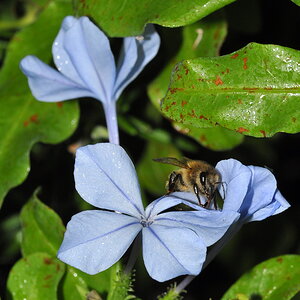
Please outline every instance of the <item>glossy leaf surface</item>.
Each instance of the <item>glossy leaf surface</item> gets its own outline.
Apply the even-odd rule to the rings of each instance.
[[[76,102],[71,102],[50,104],[42,103],[34,99],[29,89],[26,78],[21,72],[19,68],[19,63],[22,58],[28,54],[36,55],[46,62],[51,62],[51,49],[52,43],[57,33],[63,17],[71,12],[71,6],[69,2],[61,1],[51,2],[34,24],[30,25],[15,35],[9,45],[6,57],[0,75],[0,132],[1,136],[0,147],[0,205],[9,189],[19,184],[24,180],[28,173],[30,168],[29,163],[29,153],[32,145],[39,141],[46,143],[57,143],[62,141],[72,134],[77,125],[78,119],[78,108]]]
[[[216,1],[203,0],[197,1],[191,0],[175,2],[171,0],[162,1],[158,0],[133,0],[129,1],[117,0],[108,2],[104,0],[97,1],[91,0],[84,0],[82,1],[77,1],[77,6],[81,15],[88,15],[92,16],[105,32],[112,36],[129,36],[141,34],[146,23],[153,23],[168,27],[176,27],[190,24],[202,18],[228,4],[235,0],[214,0]]]
[[[299,51],[279,46],[252,43],[238,51],[224,56],[211,58],[200,58],[192,60],[187,60],[177,65],[173,74],[168,93],[164,99],[161,107],[164,114],[175,121],[203,128],[221,126],[243,134],[258,137],[269,137],[278,132],[297,133],[300,129],[300,99],[300,55]]]
[[[192,59],[199,57],[203,57],[218,56],[220,48],[223,43],[227,33],[227,24],[222,13],[216,13],[196,23],[183,27],[174,37],[170,35],[172,32],[166,32],[166,41],[168,44],[168,39],[177,38],[181,33],[182,41],[178,40],[177,43],[181,43],[179,50],[173,58],[168,62],[159,75],[148,87],[148,94],[153,104],[159,109],[161,100],[167,93],[171,75],[173,69],[176,64],[177,63],[183,60]]]
[[[178,131],[191,137],[201,144],[207,148],[214,150],[228,150],[240,144],[243,140],[244,136],[241,134],[225,128],[220,126],[213,128],[200,128],[187,124],[178,123],[174,123],[174,128]]]
[[[242,276],[226,293],[221,300],[242,299],[246,299],[285,300],[291,299],[296,293],[300,291],[300,255],[285,255],[270,259],[256,266],[249,272]]]
[[[177,54],[167,65],[156,79],[148,86],[148,94],[153,104],[159,109],[161,100],[167,93],[172,71],[176,63],[184,59],[190,59],[200,57],[218,56],[220,48],[223,43],[227,33],[227,24],[222,14],[216,13],[194,24],[184,27],[182,31],[182,44]],[[224,128],[220,127],[212,129],[198,128],[190,124],[182,124],[177,122],[173,122],[173,125],[176,130],[191,137],[204,146],[211,149],[218,150],[223,150],[232,148],[242,142],[243,136],[235,132],[227,130]]]
[[[50,300],[57,299],[57,290],[59,282],[64,273],[64,264],[58,260],[44,253],[35,253],[18,261],[11,270],[9,276],[7,284],[7,288],[13,300],[25,299],[36,300]]]

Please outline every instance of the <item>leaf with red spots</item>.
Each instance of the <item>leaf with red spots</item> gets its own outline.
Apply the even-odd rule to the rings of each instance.
[[[222,298],[221,300],[242,299],[286,300],[290,299],[300,291],[300,255],[285,255],[278,257],[272,258],[255,266],[252,270],[245,274],[235,283],[231,287]]]
[[[182,133],[190,136],[202,145],[209,149],[214,150],[222,151],[231,149],[236,146],[240,144],[243,140],[244,136],[233,131],[223,128],[219,126],[212,128],[200,128],[185,124],[179,123],[173,123],[176,130]]]
[[[45,253],[35,253],[19,260],[13,267],[10,272],[7,284],[7,288],[13,299],[48,300],[57,299],[57,293],[58,285],[65,271],[65,265],[57,259],[52,257]]]
[[[208,17],[197,23],[185,27],[182,31],[183,38],[181,47],[176,55],[167,65],[156,79],[152,82],[148,88],[148,94],[153,104],[159,109],[161,100],[167,92],[170,77],[175,64],[177,62],[184,59],[190,59],[202,56],[215,56],[219,55],[219,50],[225,38],[227,31],[227,26],[224,18],[222,14],[218,13]],[[174,128],[181,133],[190,136],[205,147],[215,150],[222,150],[229,149],[239,144],[243,140],[243,136],[235,132],[226,130],[221,127],[207,131],[203,128],[196,127],[185,123],[183,114],[179,114],[180,122],[183,122],[184,124],[173,122]],[[189,102],[184,99],[177,103],[176,109],[179,111],[184,109]],[[186,67],[183,73],[178,74],[177,81],[184,81],[185,77],[189,75],[189,69]],[[170,88],[169,93],[174,94],[180,92],[184,92],[184,89]],[[214,84],[219,85],[223,83],[220,76],[216,76]],[[195,111],[189,111],[189,117],[196,117]],[[164,110],[172,110],[169,103]],[[230,69],[225,69],[223,74],[228,74]],[[202,114],[198,119],[208,119]],[[196,87],[196,85],[192,85],[192,89]],[[207,138],[199,138],[204,135]]]
[[[30,150],[35,143],[40,141],[46,143],[59,143],[71,135],[76,128],[79,115],[78,107],[76,102],[66,102],[63,106],[53,103],[43,103],[34,99],[28,86],[27,79],[22,73],[19,68],[19,63],[22,58],[29,54],[36,55],[44,61],[51,62],[51,46],[64,16],[72,13],[72,6],[70,2],[58,1],[60,2],[51,2],[40,15],[36,22],[25,28],[15,35],[10,43],[0,76],[0,132],[1,136],[0,143],[0,207],[3,199],[9,189],[21,183],[26,177],[30,169],[29,158]]]
[[[148,94],[153,104],[159,109],[161,99],[166,95],[172,70],[176,63],[184,59],[190,59],[202,56],[217,56],[227,33],[227,25],[222,13],[217,13],[206,18],[201,21],[185,27],[178,29],[174,36],[169,36],[172,40],[182,36],[182,40],[180,48],[177,53],[170,53],[170,56],[174,56],[165,66],[160,74],[148,87]],[[175,77],[179,82],[185,80],[185,77],[189,75],[189,69],[186,68],[183,73]],[[175,89],[170,88],[168,92],[173,93],[178,91],[175,87]],[[166,34],[173,34],[174,29],[172,32],[166,31]],[[186,102],[184,99],[178,103]]]
[[[201,19],[215,11],[235,1],[236,0],[217,0],[213,1],[207,0],[200,0],[196,1],[192,0],[179,1],[169,0],[134,0],[128,1],[120,0],[108,1],[82,0],[77,2],[77,11],[82,15],[87,15],[92,17],[105,32],[112,36],[130,36],[142,34],[146,23],[153,23],[168,27],[178,27],[193,23]]]
[[[203,128],[215,128],[220,126],[245,135],[260,137],[269,137],[278,132],[295,133],[300,132],[300,51],[280,46],[251,43],[245,47],[233,53],[219,57],[205,57],[183,61],[176,66],[173,72],[168,92],[162,102],[161,110],[169,118],[185,125]],[[177,80],[178,75],[182,76],[182,80]],[[174,101],[178,104],[170,106]],[[185,105],[180,105],[184,99]],[[189,70],[187,76],[185,70]]]

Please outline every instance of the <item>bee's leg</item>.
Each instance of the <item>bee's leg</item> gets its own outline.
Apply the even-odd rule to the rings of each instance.
[[[168,185],[168,194],[176,191],[176,184],[179,179],[181,183],[183,182],[181,174],[178,174],[174,172],[173,171],[170,175]]]
[[[199,189],[197,184],[195,183],[193,186],[194,192],[197,197],[199,204],[201,207],[205,207],[205,203],[204,206],[201,202],[201,200],[199,194]]]
[[[212,200],[208,198],[206,202],[205,202],[203,206],[204,208],[208,208],[210,205],[211,201]]]

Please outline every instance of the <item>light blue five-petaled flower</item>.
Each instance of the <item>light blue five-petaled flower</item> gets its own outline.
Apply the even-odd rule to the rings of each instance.
[[[120,259],[140,232],[142,233],[143,255],[145,266],[151,277],[159,281],[164,281],[185,274],[197,275],[200,271],[206,256],[206,248],[214,243],[222,237],[230,225],[239,217],[239,213],[232,211],[225,212],[204,210],[192,211],[162,212],[165,210],[181,202],[180,197],[163,197],[153,202],[145,209],[142,204],[139,186],[134,166],[123,148],[115,144],[103,143],[104,144],[88,145],[77,150],[74,175],[77,190],[84,200],[97,207],[104,210],[94,210],[84,211],[73,216],[67,227],[63,242],[58,253],[58,258],[70,265],[90,274],[95,274],[108,268]]]
[[[41,101],[50,102],[55,102],[83,97],[92,97],[101,101],[103,105],[109,134],[110,142],[118,144],[119,142],[116,112],[116,101],[126,86],[135,79],[145,66],[157,53],[160,43],[160,39],[153,26],[149,24],[146,28],[143,36],[137,37],[128,37],[124,38],[123,43],[118,62],[116,66],[113,54],[110,47],[109,41],[105,34],[86,17],[82,17],[78,19],[68,15],[63,21],[61,28],[53,44],[52,49],[53,59],[58,71],[50,67],[34,56],[28,55],[20,62],[20,67],[23,72],[28,78],[30,88],[34,97]]]
[[[95,274],[108,268],[120,259],[136,237],[141,231],[142,237],[144,262],[147,270],[151,277],[159,281],[164,281],[185,274],[196,275],[200,272],[206,257],[206,249],[224,236],[229,228],[239,227],[245,222],[263,219],[286,209],[290,206],[277,189],[275,177],[266,169],[258,167],[248,167],[233,159],[221,161],[217,165],[223,179],[226,194],[223,210],[206,209],[199,206],[194,195],[187,193],[176,193],[156,199],[144,209],[141,200],[140,192],[135,169],[130,159],[122,147],[108,143],[80,147],[76,154],[76,158],[74,175],[77,190],[84,200],[97,207],[105,210],[93,210],[81,212],[74,216],[68,224],[64,239],[58,253],[59,259],[89,274]],[[181,202],[192,207],[194,211],[173,211],[163,212]]]

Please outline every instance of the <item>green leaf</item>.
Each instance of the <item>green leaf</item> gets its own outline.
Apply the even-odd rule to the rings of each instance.
[[[140,161],[137,166],[137,171],[139,179],[141,186],[151,193],[160,196],[166,193],[165,184],[168,179],[170,173],[174,170],[174,166],[163,164],[153,161],[153,158],[169,157],[173,157],[180,158],[182,154],[171,144],[160,143],[155,141],[148,141],[147,147]]]
[[[90,290],[95,290],[100,293],[108,293],[110,289],[111,282],[116,278],[116,274],[121,271],[121,264],[118,262],[108,269],[95,275],[90,275],[80,271],[81,270],[76,270],[77,277],[83,279],[86,283]]]
[[[191,137],[204,146],[209,149],[214,150],[222,151],[231,149],[239,144],[243,141],[244,137],[242,134],[233,131],[219,126],[214,128],[199,128],[191,125],[178,123],[173,123],[176,130]]]
[[[219,57],[193,59],[184,61],[175,67],[168,93],[163,100],[161,109],[167,117],[179,122],[202,128],[221,126],[243,134],[258,137],[269,137],[278,132],[297,133],[300,129],[300,67],[300,55],[299,51],[284,47],[272,45],[263,45],[252,43],[232,54]]]
[[[170,77],[175,64],[176,63],[184,59],[190,59],[198,57],[218,56],[220,48],[223,43],[227,33],[227,24],[222,13],[216,13],[196,23],[185,27],[182,32],[183,40],[180,49],[176,55],[167,65],[162,72],[148,87],[148,94],[153,104],[160,110],[161,99],[167,94]],[[173,125],[176,130],[191,137],[204,146],[214,150],[227,150],[241,143],[243,139],[242,134],[227,130],[221,127],[207,129],[203,128],[198,128],[194,126],[190,125],[173,122]]]
[[[161,100],[167,94],[171,74],[175,64],[182,60],[187,59],[198,58],[196,57],[218,56],[220,48],[223,43],[227,33],[227,24],[222,13],[216,13],[198,22],[188,26],[186,26],[178,33],[182,35],[182,42],[180,48],[176,54],[167,64],[159,75],[148,87],[148,94],[153,104],[159,109]],[[173,37],[167,36],[166,40],[167,40]]]
[[[300,291],[300,255],[284,255],[276,258],[272,258],[256,266],[249,272],[243,275],[225,294],[222,298],[222,300],[243,300],[241,299],[249,300],[253,299],[276,300],[286,300],[290,299]]]
[[[34,195],[29,201],[23,208],[21,212],[22,234],[22,238],[21,247],[23,256],[27,256],[30,254],[37,252],[44,252],[55,257],[60,246],[62,242],[65,228],[59,216],[50,208],[44,204]]]
[[[300,0],[290,0],[293,2],[297,5],[300,6]]]
[[[64,277],[62,281],[62,293],[63,297],[61,297],[65,300],[72,300],[74,299],[79,300],[86,300],[86,295],[88,294],[89,290],[85,281],[80,275],[78,271],[74,268],[69,266],[68,265]]]
[[[61,24],[62,18],[71,13],[71,5],[70,1],[56,1],[49,3],[48,7],[43,11],[37,21],[15,35],[9,45],[6,58],[0,74],[0,132],[1,136],[0,145],[0,207],[6,193],[11,188],[21,183],[26,177],[29,171],[29,153],[32,146],[39,141],[46,143],[57,143],[62,141],[71,135],[75,129],[77,125],[79,114],[77,103],[73,101],[61,103],[43,103],[36,100],[32,96],[28,86],[26,77],[22,74],[19,68],[19,63],[22,58],[29,54],[35,55],[47,63],[51,60],[51,46]]]
[[[102,29],[111,36],[127,36],[138,35],[142,33],[146,23],[153,23],[168,27],[178,27],[193,23],[198,20],[223,7],[236,0],[217,0],[213,1],[207,0],[200,0],[196,2],[194,0],[178,1],[175,4],[173,0],[136,0],[126,1],[120,0],[110,1],[100,0],[96,1],[92,0],[77,0],[77,4],[78,10],[81,15],[90,15],[98,22]]]
[[[11,215],[0,222],[0,237],[1,235],[0,244],[0,264],[2,265],[12,263],[19,257],[20,247],[20,234],[21,228],[19,215]]]
[[[13,267],[10,272],[7,284],[7,288],[13,300],[27,299],[34,300],[53,300],[57,299],[57,288],[60,280],[64,273],[64,264],[45,253],[35,253],[27,257],[20,259]]]

